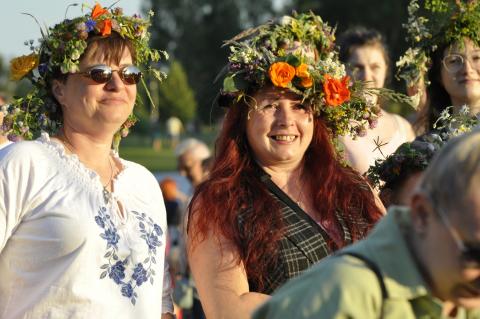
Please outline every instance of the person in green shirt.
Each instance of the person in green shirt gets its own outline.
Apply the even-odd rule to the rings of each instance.
[[[480,129],[453,139],[436,155],[415,192],[408,207],[392,206],[388,213],[365,239],[340,251],[337,255],[324,260],[301,276],[291,281],[277,291],[272,298],[254,313],[253,319],[296,318],[403,318],[480,318]]]

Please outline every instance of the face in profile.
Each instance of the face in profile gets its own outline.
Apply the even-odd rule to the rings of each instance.
[[[451,301],[460,306],[471,309],[480,307],[480,192],[477,187],[466,199],[468,211],[456,212],[442,212],[434,209],[432,205],[424,205],[430,215],[423,239],[427,242],[427,250],[431,251],[430,261],[426,261],[426,268],[430,275],[434,292],[439,299]],[[443,214],[446,218],[442,219],[439,214]]]
[[[480,101],[480,48],[474,45],[471,40],[467,39],[462,42],[451,46],[444,51],[444,55],[442,60],[441,73],[441,80],[442,84],[449,95],[454,105],[459,106],[466,104],[472,107],[476,106]]]
[[[269,86],[262,89],[255,94],[254,98],[257,104],[257,108],[250,111],[246,126],[247,139],[257,161],[263,166],[276,166],[289,165],[295,167],[302,161],[304,155],[312,140],[313,132],[313,114],[309,106],[302,104],[301,98],[294,93],[287,90],[282,90],[273,86]]]

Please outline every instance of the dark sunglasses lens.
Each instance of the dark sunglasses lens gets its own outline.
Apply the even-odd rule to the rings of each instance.
[[[121,74],[121,76],[124,82],[128,84],[137,84],[140,80],[142,76],[142,72],[135,66],[131,65],[133,66],[128,66],[122,69]]]
[[[105,83],[109,81],[112,77],[112,70],[110,67],[106,66],[98,66],[93,68],[88,72],[91,78],[91,79],[98,83]]]

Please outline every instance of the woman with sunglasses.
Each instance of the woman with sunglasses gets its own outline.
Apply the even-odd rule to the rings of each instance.
[[[160,190],[154,176],[140,165],[121,159],[113,148],[133,123],[132,113],[137,94],[137,84],[143,76],[136,64],[146,66],[150,61],[159,59],[159,52],[148,47],[147,20],[123,15],[121,8],[108,10],[97,4],[90,13],[71,20],[65,20],[43,33],[38,47],[32,46],[33,54],[12,60],[12,78],[29,78],[33,84],[33,91],[9,105],[4,127],[6,133],[21,135],[28,139],[39,136],[36,140],[17,143],[3,153],[0,162],[0,284],[0,317],[7,318],[173,318],[169,276],[164,257],[167,231],[166,214]]]
[[[354,170],[343,165],[333,143],[335,137],[341,132],[353,134],[367,125],[366,117],[376,116],[365,100],[364,91],[352,85],[334,51],[333,31],[320,17],[310,13],[283,17],[279,22],[266,24],[240,34],[227,43],[230,47],[230,54],[218,103],[228,109],[216,146],[216,155],[208,178],[197,187],[190,206],[188,230],[188,253],[191,271],[207,318],[249,318],[251,312],[281,286],[336,250],[364,237],[384,212],[376,205],[374,196],[366,181]],[[357,107],[365,111],[358,112]]]
[[[416,125],[419,131],[428,131],[433,129],[443,110],[450,106],[453,113],[458,113],[464,105],[469,106],[471,114],[478,114],[480,110],[480,18],[480,1],[452,1],[446,4],[440,3],[432,5],[412,0],[409,7],[410,16],[409,23],[405,24],[412,47],[408,49],[404,56],[396,63],[399,67],[399,77],[404,79],[409,87],[420,94],[425,103],[421,108],[417,118]]]

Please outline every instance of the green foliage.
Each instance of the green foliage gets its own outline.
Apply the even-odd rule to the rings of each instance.
[[[194,91],[198,106],[198,116],[205,123],[209,123],[223,112],[219,109],[211,106],[223,82],[219,81],[214,83],[215,77],[225,64],[227,60],[227,50],[221,47],[224,40],[230,38],[248,26],[257,25],[273,15],[272,0],[147,0],[146,9],[151,9],[156,13],[151,22],[152,46],[166,49],[170,55],[182,64],[187,74],[189,83]]]
[[[180,62],[176,61],[173,61],[170,66],[167,79],[160,86],[158,92],[159,99],[158,106],[161,119],[165,120],[171,116],[176,116],[184,123],[192,120],[195,116],[197,105],[192,88],[189,86],[186,73]]]

